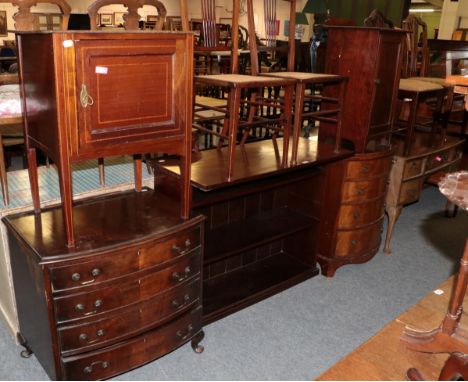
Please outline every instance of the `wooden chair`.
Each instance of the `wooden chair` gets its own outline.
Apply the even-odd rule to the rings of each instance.
[[[393,23],[390,19],[386,18],[384,14],[379,10],[378,9],[374,9],[364,21],[364,26],[383,28],[387,27],[392,29],[394,28],[394,24]]]
[[[297,161],[297,152],[300,134],[302,129],[303,121],[308,118],[312,124],[316,121],[336,124],[335,147],[336,152],[340,151],[341,137],[341,114],[345,95],[347,79],[343,76],[339,75],[311,73],[297,72],[294,71],[295,45],[294,36],[295,26],[296,0],[288,0],[290,3],[290,14],[288,54],[287,72],[267,73],[263,75],[279,78],[291,79],[295,81],[294,131],[293,135],[291,165],[295,165]],[[312,106],[307,111],[304,108],[305,101],[309,101]],[[311,93],[307,94],[308,88],[311,88]]]
[[[404,135],[404,144],[403,155],[409,155],[413,141],[416,128],[430,128],[431,142],[444,142],[448,118],[453,102],[453,86],[446,83],[445,79],[430,77],[426,77],[428,64],[427,28],[425,23],[418,17],[411,15],[403,21],[403,28],[407,33],[405,48],[404,61],[402,67],[402,77],[399,88],[398,96],[401,106],[408,106],[407,118],[400,118],[402,108],[399,109],[399,114],[395,120],[393,132],[395,136]],[[439,131],[442,139],[433,139]],[[430,103],[430,108],[426,107]],[[437,129],[439,124],[441,128]]]
[[[124,28],[127,30],[139,30],[139,24],[140,16],[137,10],[145,5],[151,5],[155,7],[158,13],[159,17],[154,30],[162,30],[166,20],[167,11],[163,3],[157,0],[132,0],[128,1],[112,0],[97,0],[88,7],[88,14],[90,18],[90,22],[91,30],[97,30],[97,17],[99,9],[106,5],[121,4],[127,7],[127,12],[124,16]]]
[[[276,140],[279,131],[283,131],[283,149],[280,161],[282,166],[286,166],[288,160],[289,140],[291,125],[292,94],[294,81],[287,79],[258,76],[258,59],[254,36],[253,9],[252,0],[247,0],[249,27],[250,56],[252,69],[252,76],[238,74],[238,30],[239,0],[233,0],[232,40],[231,53],[231,69],[229,74],[207,75],[195,76],[195,84],[199,86],[218,86],[224,88],[227,94],[227,108],[211,107],[195,103],[195,109],[202,107],[206,110],[213,110],[223,113],[223,127],[220,133],[204,128],[201,124],[202,120],[195,120],[194,126],[200,130],[220,138],[217,146],[220,151],[223,145],[227,140],[227,166],[226,177],[227,181],[233,181],[233,167],[238,133],[252,128],[263,128],[273,131],[272,139],[274,145],[278,144]],[[284,89],[284,100],[265,99],[263,89],[272,86]],[[274,118],[265,118],[257,114],[257,110],[264,107],[272,107],[277,111]],[[181,0],[181,10],[186,11],[187,7],[186,0]],[[245,106],[244,119],[240,118],[241,103]],[[185,13],[182,24],[188,26],[188,17]],[[245,143],[241,141],[240,150]]]

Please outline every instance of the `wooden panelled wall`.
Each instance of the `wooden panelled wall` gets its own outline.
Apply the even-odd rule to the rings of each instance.
[[[328,0],[328,4],[331,17],[347,18],[355,20],[356,25],[363,25],[364,20],[373,9],[378,9],[397,26],[401,26],[401,21],[407,16],[410,3],[410,0]]]

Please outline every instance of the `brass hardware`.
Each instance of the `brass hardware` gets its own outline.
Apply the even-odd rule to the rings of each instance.
[[[191,240],[190,239],[186,239],[185,244],[186,248],[190,247],[191,245]]]
[[[101,364],[101,366],[104,370],[105,369],[109,367],[109,363],[106,361],[98,361],[94,362],[90,365],[85,367],[83,370],[84,373],[88,374],[92,373],[93,369],[93,366],[96,365]]]
[[[184,269],[184,273],[182,275],[177,272],[173,272],[172,275],[172,279],[175,281],[180,282],[188,278],[191,272],[191,268],[188,266]]]
[[[100,275],[101,274],[101,270],[99,268],[95,268],[93,269],[92,269],[91,273],[93,277],[96,277]]]
[[[110,364],[106,361],[102,362],[102,365],[101,365],[103,369],[107,368],[109,365]]]
[[[92,367],[90,366],[86,366],[83,370],[84,373],[86,374],[90,374],[92,371]]]
[[[97,332],[97,336],[101,337],[104,336],[105,332],[103,329],[99,329]]]
[[[363,188],[358,188],[357,193],[359,195],[363,195],[365,193],[365,189]]]
[[[73,281],[79,281],[81,277],[79,273],[73,273],[71,278],[72,278]]]
[[[357,241],[355,240],[351,240],[351,244],[354,246],[356,246],[357,245]]]
[[[364,173],[368,173],[369,171],[369,169],[368,165],[364,165],[362,168],[362,172]]]
[[[360,217],[360,213],[358,212],[354,212],[353,214],[353,218],[356,220],[358,220]]]
[[[97,308],[101,307],[103,303],[101,299],[99,299],[94,302],[94,306]]]
[[[185,306],[189,303],[190,299],[190,296],[187,294],[185,294],[183,298],[183,303],[180,302],[176,299],[175,298],[172,302],[172,304],[175,308],[179,309]]]
[[[190,239],[186,239],[184,243],[185,245],[185,250],[182,250],[182,248],[175,244],[172,247],[172,251],[175,253],[182,255],[186,254],[190,249],[191,244],[192,244]]]
[[[186,340],[190,335],[193,330],[193,327],[190,323],[187,327],[187,330],[185,334],[181,331],[183,330],[179,330],[176,332],[176,336],[182,340]]]
[[[75,306],[75,310],[81,312],[82,310],[83,312],[85,308],[83,304],[80,303]]]
[[[87,334],[83,333],[82,332],[79,336],[79,338],[82,342],[83,341],[87,340],[88,336],[87,338]]]
[[[375,79],[374,82],[376,85],[380,85],[381,84],[381,80],[379,79]]]
[[[92,97],[88,94],[87,88],[85,84],[82,84],[80,95],[80,101],[83,108],[85,108],[88,106],[92,106],[94,103],[94,101]]]

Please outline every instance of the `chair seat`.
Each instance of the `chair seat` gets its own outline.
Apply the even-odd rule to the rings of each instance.
[[[264,76],[257,76],[234,74],[216,74],[214,75],[198,75],[194,77],[196,82],[202,82],[206,84],[211,84],[221,86],[240,86],[245,87],[268,86],[273,86],[290,85],[294,84],[294,81],[290,79],[280,78],[276,78]]]
[[[453,86],[451,84],[447,82],[445,78],[433,77],[410,77],[407,79],[412,80],[423,81],[428,82],[432,82],[444,87],[449,87]]]
[[[414,92],[420,92],[435,91],[444,89],[444,87],[434,82],[426,81],[422,81],[414,79],[409,78],[400,79],[399,86],[399,90]]]
[[[332,81],[336,81],[344,78],[343,76],[331,74],[314,73],[302,72],[272,72],[268,73],[262,74],[263,76],[292,79],[303,82],[321,83],[326,82]]]

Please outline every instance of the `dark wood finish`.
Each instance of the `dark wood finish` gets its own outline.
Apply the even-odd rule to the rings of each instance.
[[[207,219],[205,234],[206,250],[203,274],[204,307],[203,318],[204,323],[214,321],[285,289],[317,274],[316,257],[317,242],[330,239],[318,235],[321,219],[338,203],[336,199],[324,204],[325,165],[350,157],[353,153],[344,149],[336,153],[331,145],[301,138],[298,153],[298,166],[281,167],[281,158],[272,141],[262,141],[246,144],[244,151],[235,157],[235,177],[230,183],[225,180],[226,151],[217,149],[201,151],[192,165],[193,212],[205,215]],[[179,189],[178,167],[165,161],[155,165],[155,187],[161,192],[174,197]]]
[[[346,161],[345,165],[335,164],[328,167],[328,181],[324,204],[335,208],[327,210],[321,225],[320,236],[328,240],[320,240],[318,248],[318,260],[325,276],[332,277],[340,266],[347,264],[362,263],[371,259],[377,252],[380,245],[384,214],[384,204],[388,178],[391,166],[392,154],[391,150],[377,153],[357,154]],[[334,203],[333,200],[339,200],[338,204]]]
[[[404,32],[397,30],[374,28],[344,27],[335,27],[329,26],[328,33],[325,73],[338,74],[349,77],[348,86],[343,108],[342,121],[342,138],[351,142],[358,153],[386,150],[390,147],[391,130],[400,74],[400,65]],[[328,126],[324,124],[321,128],[326,135],[333,135],[334,125]]]
[[[22,93],[24,98],[26,144],[29,158],[33,158],[36,148],[43,150],[57,165],[69,247],[75,245],[72,204],[71,163],[81,160],[108,156],[160,152],[178,155],[183,159],[180,163],[183,172],[181,208],[180,215],[187,219],[190,208],[190,180],[192,75],[193,36],[185,33],[148,33],[54,32],[50,33],[21,33],[17,35]],[[31,181],[35,211],[40,209],[37,182]],[[31,179],[36,177],[37,169],[32,159],[29,166]],[[43,106],[40,111],[35,110],[38,104]]]
[[[395,150],[394,163],[391,170],[388,191],[386,197],[386,211],[388,218],[388,224],[385,241],[384,250],[386,254],[391,254],[390,244],[394,227],[401,213],[403,206],[419,200],[423,187],[424,181],[433,174],[440,171],[445,172],[457,171],[463,154],[463,147],[464,141],[453,137],[449,137],[437,148],[430,149],[430,134],[424,133],[416,133],[414,143],[411,148],[409,155],[405,155],[405,145],[403,140],[395,140]]]
[[[152,191],[138,192],[133,191],[84,201],[75,206],[75,225],[77,241],[75,247],[68,247],[62,208],[45,209],[41,214],[25,213],[4,218],[8,233],[20,331],[27,344],[52,379],[103,379],[129,370],[164,355],[194,337],[194,347],[200,350],[201,312],[201,292],[203,245],[203,218],[200,216],[185,221],[179,217],[179,202]]]

